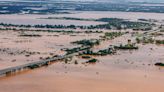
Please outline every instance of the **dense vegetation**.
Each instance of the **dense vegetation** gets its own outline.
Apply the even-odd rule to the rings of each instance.
[[[154,43],[155,41],[155,40],[149,37],[145,37],[139,38],[137,36],[136,41],[138,43]]]
[[[114,46],[115,50],[116,49],[129,50],[138,49],[138,47],[134,45],[130,44],[125,44],[127,45]]]
[[[126,33],[120,32],[106,32],[104,36],[101,36],[101,38],[109,39],[113,39],[117,37],[121,36]]]
[[[92,39],[88,40],[84,39],[86,40],[83,40],[72,42],[72,44],[79,44],[79,45],[92,47],[96,45],[99,45],[100,44],[100,40],[96,39]]]
[[[114,28],[119,30],[122,29],[136,29],[140,30],[141,29],[146,30],[150,30],[151,29],[151,25],[149,23],[139,22],[135,22],[121,19],[115,18],[102,18],[100,19],[95,20],[97,21],[106,22],[109,24],[101,25],[98,26],[103,27],[109,29]]]
[[[64,51],[68,52],[65,54],[71,54],[75,53],[86,50],[90,49],[90,47],[76,47],[74,48],[69,48],[71,49],[68,48],[64,50]]]
[[[73,20],[88,21],[95,21],[102,22],[106,22],[106,24],[103,24],[94,26],[92,25],[87,27],[83,26],[79,26],[79,28],[83,29],[87,29],[85,28],[90,29],[116,29],[120,30],[123,29],[127,29],[142,30],[151,30],[152,26],[151,28],[151,24],[142,22],[134,22],[122,19],[116,18],[108,18],[92,19],[86,19],[80,18],[64,17],[49,17],[46,19],[58,19]],[[75,25],[74,28],[76,28]]]
[[[107,48],[109,49],[98,50],[100,51],[95,52],[90,49],[87,50],[82,53],[82,54],[86,55],[90,55],[103,56],[114,54],[116,52],[111,48]]]
[[[89,60],[85,63],[95,63],[99,60],[95,59],[90,59],[92,60]]]
[[[39,18],[42,19],[53,19],[66,20],[74,20],[87,21],[97,21],[94,19],[89,19],[79,18],[67,17],[50,17],[46,18]]]
[[[156,40],[156,44],[164,44],[164,40]]]
[[[35,34],[21,34],[18,36],[25,37],[41,37],[43,35]]]
[[[141,38],[136,38],[136,42],[138,43],[142,43],[149,44],[147,43],[155,44],[153,43],[158,44],[164,44],[164,40],[156,40],[150,37],[145,37]]]
[[[164,66],[164,63],[155,63],[156,66]]]
[[[25,28],[45,28],[56,29],[54,28],[61,29],[78,29],[76,28],[81,29],[119,29],[117,30],[126,29],[142,30],[151,30],[152,26],[152,24],[141,22],[136,22],[128,21],[123,19],[113,18],[108,18],[92,19],[88,19],[74,18],[64,17],[60,17],[62,18],[72,20],[80,20],[91,21],[91,20],[93,21],[106,22],[106,24],[93,25],[85,26],[69,25],[50,25],[48,24],[44,25],[40,24],[32,25],[26,25],[22,24],[18,25],[19,24],[14,24],[0,23],[0,26],[9,27]]]

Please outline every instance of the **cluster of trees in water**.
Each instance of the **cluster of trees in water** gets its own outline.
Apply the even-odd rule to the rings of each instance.
[[[156,40],[156,44],[164,44],[164,40]]]
[[[82,55],[98,55],[103,56],[111,54],[114,54],[115,52],[115,50],[114,49],[109,47],[109,48],[96,51],[96,52],[91,49],[93,46],[99,45],[102,40],[103,39],[92,39],[88,40],[84,39],[85,40],[74,41],[76,42],[70,42],[73,44],[81,45],[81,47],[70,49],[65,50],[68,51],[66,52],[70,54],[71,51],[71,54],[76,52],[83,51],[78,54]]]
[[[91,48],[89,47],[74,47],[76,48],[72,48],[68,49],[70,48],[62,49],[63,50],[67,52],[66,54],[68,55],[69,54],[78,53],[76,52],[87,50]]]
[[[102,18],[95,20],[98,21],[106,22],[108,23],[104,25],[100,25],[98,26],[103,27],[109,29],[110,29],[114,28],[119,30],[124,29],[136,29],[141,30],[139,29],[151,30],[152,26],[152,24],[141,22],[135,22],[122,19],[114,18]]]
[[[137,45],[136,47],[135,44],[131,44],[131,40],[128,40],[128,44],[124,45],[109,47],[110,48],[100,50],[95,52],[91,49],[92,47],[100,44],[100,42],[104,39],[92,39],[88,40],[84,39],[85,40],[82,40],[71,42],[73,44],[81,45],[81,47],[70,49],[65,50],[70,53],[70,52],[73,53],[78,52],[82,50],[84,51],[80,54],[85,55],[100,55],[102,56],[110,54],[114,54],[116,51],[116,49],[123,49],[125,50],[138,49]],[[108,37],[111,39],[115,39],[113,38],[118,37],[126,33],[124,32],[106,32],[104,37],[102,37],[106,39]],[[83,48],[86,47],[88,48]]]
[[[18,25],[19,24],[14,24],[0,23],[0,26],[9,27],[13,27],[28,28],[48,28],[55,29],[53,28],[62,29],[78,29],[76,28],[83,29],[119,29],[117,30],[126,29],[141,29],[150,30],[152,28],[152,24],[140,22],[134,22],[121,19],[115,18],[102,18],[98,19],[93,20],[95,21],[104,22],[108,22],[105,24],[93,25],[85,26],[69,25],[51,25],[47,24],[45,25],[41,24],[33,25],[26,25],[22,24]],[[79,20],[90,20],[88,19],[68,18],[66,19]]]
[[[147,43],[155,44],[153,43],[158,44],[164,44],[164,40],[156,40],[150,37],[151,38],[147,37],[149,38],[144,37],[140,38],[137,37],[136,40],[137,43],[142,43],[149,44]]]
[[[92,47],[77,47],[70,49],[68,49],[64,50],[68,53],[66,54],[70,54],[77,53],[77,52],[81,55],[98,55],[103,56],[111,54],[114,54],[116,52],[111,48],[100,50],[96,52],[92,51],[91,48]],[[85,57],[83,58],[87,58],[89,57]],[[81,52],[80,53],[80,51],[81,51]]]
[[[137,43],[154,43],[154,39],[150,38],[143,37],[141,38],[137,37],[136,40]]]
[[[42,35],[34,33],[30,33],[22,32],[18,35],[21,37],[42,37]]]
[[[132,50],[135,49],[133,50],[138,49],[138,46],[133,45],[135,44],[130,44],[122,45],[122,44],[119,46],[114,46],[115,50],[116,49],[128,50]]]
[[[96,63],[98,60],[94,58],[89,60],[85,63]]]
[[[114,52],[112,48],[109,48],[97,51],[97,52],[92,51],[91,49],[92,47],[100,44],[101,40],[99,39],[92,39],[88,40],[84,39],[85,40],[76,41],[71,43],[74,44],[81,45],[81,47],[71,48],[73,49],[68,49],[64,50],[68,53],[66,54],[70,54],[74,53],[79,52],[79,54],[84,55],[99,55],[104,56],[105,55],[112,54]],[[81,51],[83,52],[80,52]]]
[[[7,48],[0,48],[0,53],[7,54],[12,56],[19,55],[26,55],[24,56],[28,57],[32,55],[41,54],[40,52],[34,52],[26,50],[13,49]]]
[[[121,36],[126,33],[124,32],[106,32],[104,36],[100,36],[103,38],[108,39],[113,39],[117,37]]]
[[[164,63],[158,62],[154,64],[157,66],[164,66]]]
[[[66,20],[73,20],[86,21],[97,21],[94,19],[88,19],[80,18],[68,17],[49,17],[45,18],[39,18],[42,19],[53,19]]]
[[[84,39],[84,40],[77,41],[73,42],[70,43],[74,44],[78,44],[79,45],[92,47],[96,45],[99,45],[100,44],[100,40],[96,39],[92,39],[88,40]]]
[[[89,49],[82,53],[82,54],[89,55],[94,55],[103,56],[111,54],[114,54],[116,52],[112,49],[114,48],[109,48],[101,50],[100,50],[96,52],[95,52],[90,49]]]
[[[78,26],[72,25],[67,25],[69,26],[61,25],[47,25],[49,24],[44,25],[40,24],[35,25],[31,25],[19,24],[21,25],[15,24],[10,24],[4,23],[0,23],[1,26],[8,27],[14,27],[27,28],[60,28],[58,29],[63,28],[61,29],[67,28],[74,29]],[[79,27],[80,27],[80,26],[79,25]]]

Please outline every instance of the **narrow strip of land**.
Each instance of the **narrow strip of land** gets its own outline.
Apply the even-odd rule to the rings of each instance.
[[[8,68],[0,70],[0,75],[6,75],[17,72],[25,70],[30,69],[38,68],[43,66],[48,65],[53,62],[55,62],[55,61],[64,59],[69,58],[78,54],[79,53],[72,53],[74,54],[65,55],[52,58],[44,60],[34,62],[25,64],[24,65],[20,65],[13,67]]]

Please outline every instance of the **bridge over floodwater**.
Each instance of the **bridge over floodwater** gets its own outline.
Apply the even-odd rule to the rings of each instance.
[[[52,58],[44,60],[42,60],[38,61],[25,64],[16,66],[14,67],[12,67],[0,70],[0,76],[7,75],[14,73],[19,72],[24,70],[37,68],[48,65],[53,62],[60,60],[65,59],[72,57],[76,55],[78,55],[78,53],[74,53],[74,54],[65,55]]]

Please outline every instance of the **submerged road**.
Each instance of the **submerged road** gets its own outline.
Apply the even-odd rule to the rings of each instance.
[[[49,63],[54,62],[58,60],[60,60],[72,57],[73,56],[78,55],[78,53],[75,53],[73,54],[60,56],[49,59],[38,61],[25,64],[16,66],[14,67],[12,67],[0,70],[0,76],[5,75],[6,75],[17,72],[22,71],[28,69],[38,68],[49,64]]]

